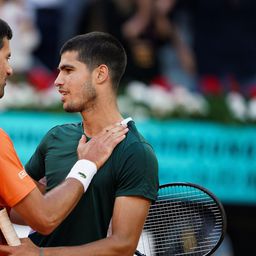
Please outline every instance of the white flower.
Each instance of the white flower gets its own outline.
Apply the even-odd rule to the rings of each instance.
[[[131,97],[132,99],[133,100],[137,102],[144,102],[145,95],[147,90],[147,86],[143,83],[138,81],[134,81],[130,83],[129,83],[126,89],[126,91],[127,95]]]
[[[248,103],[248,115],[251,120],[254,121],[256,120],[256,98],[252,98]]]
[[[227,96],[226,100],[227,104],[227,105],[234,116],[236,118],[243,121],[246,119],[247,115],[247,109],[246,102],[242,95],[236,92],[230,92]]]
[[[149,87],[144,98],[146,104],[154,111],[155,111],[161,115],[164,115],[172,112],[175,108],[175,103],[173,99],[173,97],[171,93],[165,90],[160,87],[156,86],[152,86],[150,87]]]
[[[22,83],[14,84],[9,81],[8,80],[6,88],[5,89],[5,94],[3,98],[2,100],[1,98],[1,105],[3,104],[7,108],[16,108],[33,105],[37,103],[38,101],[38,97],[33,87],[26,83]]]
[[[177,108],[180,108],[185,112],[189,114],[197,113],[205,115],[208,111],[208,105],[206,101],[203,97],[203,96],[197,93],[193,93],[186,89],[185,87],[181,86],[178,86],[174,87],[172,92],[176,105]]]

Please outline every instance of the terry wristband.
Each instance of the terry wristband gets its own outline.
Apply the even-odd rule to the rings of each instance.
[[[93,177],[96,173],[97,171],[97,167],[95,163],[91,161],[83,159],[82,160],[78,160],[72,168],[66,178],[66,179],[70,178],[74,178],[81,182],[84,187],[84,192],[86,191]]]

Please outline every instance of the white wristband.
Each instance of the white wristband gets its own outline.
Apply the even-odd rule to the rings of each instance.
[[[96,173],[97,171],[97,167],[95,163],[91,161],[84,159],[80,160],[78,160],[72,168],[66,178],[66,179],[70,178],[74,178],[81,182],[84,187],[84,192],[86,191],[93,177]]]

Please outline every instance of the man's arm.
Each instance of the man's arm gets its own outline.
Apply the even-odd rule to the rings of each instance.
[[[143,33],[150,22],[153,14],[153,1],[151,0],[135,0],[136,10],[135,14],[128,20],[125,22],[122,28],[123,35],[128,39],[133,39],[137,38]]]
[[[42,234],[49,234],[64,220],[73,209],[78,202],[84,192],[84,188],[81,182],[73,178],[69,178],[60,185],[44,195],[43,196],[37,187],[22,200],[13,207],[14,209],[28,225]],[[125,134],[128,130],[127,128],[116,124],[105,129],[97,136],[96,136],[86,143],[84,136],[80,141],[78,148],[78,154],[80,159],[86,159],[95,163],[98,169],[101,167],[111,154],[115,146],[125,138]]]
[[[129,256],[134,255],[137,245],[150,205],[150,201],[141,197],[122,197],[117,198],[115,202],[112,223],[112,235],[104,239],[83,245],[70,247],[61,247],[43,248],[44,256],[78,256],[85,255],[90,256],[94,255],[101,256],[101,255],[108,256]],[[18,256],[26,255],[27,256],[39,256],[39,248],[32,244],[29,240],[25,240],[21,246],[12,247],[4,246],[0,246],[0,252],[9,252],[7,255]]]
[[[53,255],[72,256],[84,255],[91,256],[95,255],[100,256],[129,256],[134,255],[143,227],[150,205],[150,201],[144,198],[138,197],[132,197],[118,197],[115,202],[114,210],[112,220],[112,234],[107,238],[80,246],[75,247],[49,248],[44,248],[44,255],[47,256]]]
[[[82,184],[77,180],[73,179],[69,179],[45,195],[43,196],[38,188],[36,188],[31,192],[22,200],[13,207],[13,208],[18,214],[26,223],[28,225],[42,234],[48,234],[52,232],[63,220],[72,210],[78,202],[84,192]]]
[[[10,220],[11,218],[12,223],[20,225],[24,225],[26,226],[27,224],[21,217],[14,209],[15,208],[11,208],[9,214]],[[43,195],[46,193],[46,185],[34,180],[34,182],[39,190]]]

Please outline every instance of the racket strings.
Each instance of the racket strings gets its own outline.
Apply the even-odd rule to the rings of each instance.
[[[151,206],[147,219],[144,226],[144,230],[141,238],[142,242],[148,249],[143,251],[147,256],[154,255],[190,255],[196,256],[205,255],[219,242],[223,229],[223,218],[220,212],[219,205],[206,193],[196,188],[185,186],[173,186],[161,189],[157,202]]]

